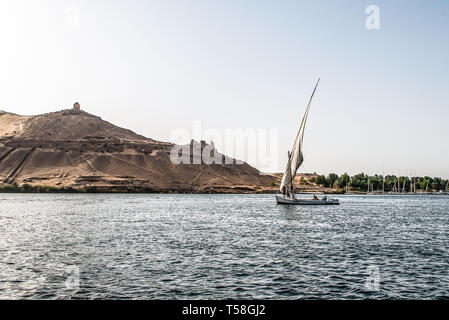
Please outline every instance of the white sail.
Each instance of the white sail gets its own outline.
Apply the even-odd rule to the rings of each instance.
[[[304,115],[296,138],[289,157],[286,170],[282,179],[280,187],[281,193],[284,187],[286,187],[291,184],[295,177],[298,169],[302,163],[304,158],[302,152],[303,141],[305,126],[312,100],[320,80],[319,78],[310,98],[309,102]],[[287,169],[290,167],[290,170]]]
[[[283,192],[283,187],[284,187],[288,186],[291,182],[292,181],[291,170],[291,155],[289,151],[288,154],[288,161],[286,167],[281,183],[280,187],[280,191]]]

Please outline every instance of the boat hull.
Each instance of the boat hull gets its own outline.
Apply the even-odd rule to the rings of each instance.
[[[277,204],[299,205],[339,205],[340,203],[338,199],[320,199],[316,200],[310,199],[293,199],[285,197],[281,195],[276,195],[276,198]]]

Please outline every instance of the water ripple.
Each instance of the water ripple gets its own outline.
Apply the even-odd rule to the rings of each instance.
[[[0,211],[0,298],[25,299],[313,299],[441,299],[449,297],[449,216],[449,196],[340,196],[342,205],[335,207],[276,206],[272,195],[100,195],[2,194]],[[74,278],[69,273],[74,267],[80,273]],[[78,285],[66,284],[71,279],[79,279]]]

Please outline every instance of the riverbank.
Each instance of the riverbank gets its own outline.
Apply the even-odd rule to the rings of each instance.
[[[144,193],[187,194],[274,194],[279,192],[276,187],[239,186],[217,186],[200,189],[186,188],[130,187],[126,186],[88,186],[76,188],[70,187],[60,187],[40,185],[30,185],[26,184],[22,185],[8,184],[0,184],[0,193],[137,193],[135,194]],[[310,187],[308,188],[297,188],[297,193],[330,194],[342,194],[344,189],[335,189]]]
[[[21,193],[25,194],[58,193],[86,194],[90,193],[105,194],[275,194],[280,192],[276,189],[267,189],[255,190],[251,188],[238,187],[230,188],[212,188],[201,190],[179,189],[147,188],[149,187],[140,188],[118,187],[112,188],[108,186],[92,186],[80,188],[43,186],[24,186],[0,185],[0,193]],[[379,192],[370,193],[359,191],[354,191],[347,193],[342,189],[325,189],[321,190],[313,189],[297,189],[296,194],[335,194],[358,195],[449,195],[449,192],[420,192],[412,193],[408,192],[402,193],[387,192],[383,193]]]

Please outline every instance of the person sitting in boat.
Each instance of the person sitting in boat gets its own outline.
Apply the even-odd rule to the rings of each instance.
[[[322,200],[327,201],[327,196],[324,196],[322,199]]]
[[[315,194],[313,197],[313,200],[318,200],[318,198]]]

